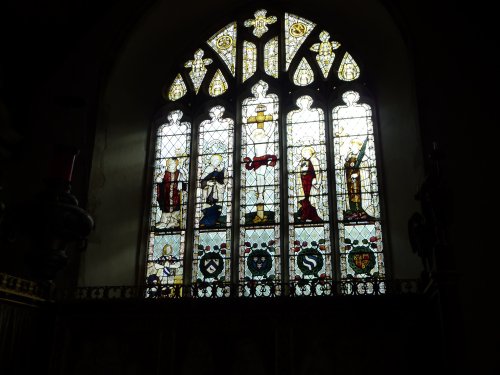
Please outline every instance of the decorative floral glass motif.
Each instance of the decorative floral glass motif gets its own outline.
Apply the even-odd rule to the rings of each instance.
[[[255,12],[254,15],[255,19],[249,19],[244,22],[244,27],[254,27],[253,34],[259,38],[268,31],[267,25],[275,23],[277,21],[277,17],[273,16],[266,17],[267,11],[268,10],[262,9]]]
[[[345,53],[335,74],[331,73],[340,42],[333,41],[326,30],[319,32],[319,41],[304,44],[317,24],[288,12],[272,17],[263,8],[244,22],[244,26],[254,28],[243,32],[248,40],[237,43],[237,21],[226,25],[207,40],[212,58],[205,58],[203,49],[196,50],[193,60],[185,62],[192,84],[180,73],[162,94],[169,102],[167,116],[157,131],[147,263],[147,284],[152,287],[151,297],[173,295],[158,285],[192,283],[194,288],[182,289],[182,293],[194,297],[270,297],[282,294],[305,295],[329,295],[334,293],[335,280],[385,278],[381,214],[372,109],[350,83],[360,77],[360,68],[349,53]],[[334,107],[329,118],[325,113],[339,97],[334,87],[342,87],[342,104]],[[316,62],[327,84],[317,77],[311,56],[315,56]],[[278,79],[281,64],[290,73]],[[348,283],[341,292],[352,292],[353,284]],[[286,61],[280,62],[279,45],[285,49],[281,54]],[[210,81],[204,83],[210,63]],[[265,36],[274,23],[270,29],[279,34]],[[236,55],[241,61],[241,68],[236,66]],[[281,100],[286,104],[286,112],[282,112]],[[187,118],[195,118],[193,129]],[[188,202],[188,191],[192,192],[192,202]],[[383,281],[377,293],[385,291]],[[298,86],[308,87],[300,92]],[[367,294],[371,290],[357,290]]]
[[[151,214],[147,277],[147,282],[151,284],[164,283],[182,283],[183,273],[183,262],[185,247],[185,232],[186,222],[191,133],[191,123],[182,121],[183,112],[179,110],[170,111],[167,117],[167,122],[158,128],[155,158],[154,184]]]
[[[218,53],[221,58],[225,63],[233,76],[235,76],[236,66],[236,50],[237,34],[236,21],[228,25],[219,31],[210,38],[207,43],[214,51]]]
[[[316,57],[317,62],[323,74],[324,78],[327,78],[332,65],[334,61],[335,55],[334,50],[340,48],[340,43],[335,41],[330,42],[330,35],[327,31],[322,31],[319,36],[320,43],[316,43],[312,46],[311,46],[310,50],[318,53]]]
[[[194,55],[194,59],[187,62],[183,65],[187,68],[191,68],[189,75],[194,86],[196,94],[197,94],[200,88],[207,71],[206,66],[212,63],[212,59],[208,58],[203,58],[204,52],[202,49],[198,49]]]

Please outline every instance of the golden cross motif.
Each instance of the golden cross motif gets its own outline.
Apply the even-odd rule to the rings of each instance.
[[[277,17],[273,16],[266,17],[267,10],[263,9],[254,12],[255,19],[249,19],[244,22],[244,27],[250,27],[254,26],[253,34],[260,38],[264,33],[268,31],[267,25],[275,23],[277,21]]]
[[[272,121],[274,116],[270,115],[265,115],[264,113],[266,109],[266,105],[259,104],[256,109],[257,116],[252,116],[247,119],[247,123],[250,124],[257,124],[257,128],[260,129],[264,129],[264,122],[267,121]]]

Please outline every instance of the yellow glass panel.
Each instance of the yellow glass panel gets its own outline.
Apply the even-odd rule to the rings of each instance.
[[[228,84],[219,68],[214,75],[214,76],[209,86],[209,94],[213,97],[215,97],[220,95],[224,93],[228,88]]]
[[[254,27],[253,34],[259,38],[268,31],[267,25],[275,23],[277,21],[277,17],[273,16],[266,17],[267,10],[263,9],[254,12],[255,19],[249,19],[244,22],[244,27]]]
[[[346,52],[341,62],[338,74],[339,79],[346,81],[352,81],[358,78],[360,74],[360,70],[357,64],[350,54]]]
[[[298,16],[289,13],[285,13],[285,44],[286,70],[288,70],[289,66],[298,50],[314,28],[316,24],[308,20]]]
[[[170,87],[168,92],[168,96],[169,100],[174,101],[179,99],[184,96],[187,92],[187,89],[185,84],[180,74],[178,74]]]
[[[243,45],[243,65],[242,78],[242,82],[244,82],[254,74],[256,70],[257,64],[257,49],[255,44],[244,40]]]
[[[202,49],[198,49],[194,55],[194,59],[186,62],[184,66],[187,68],[192,68],[189,74],[195,89],[196,94],[197,94],[207,71],[206,66],[212,63],[212,59],[208,58],[203,58],[204,52]]]
[[[329,33],[325,31],[322,31],[319,36],[320,42],[315,44],[311,46],[310,50],[318,53],[316,57],[317,62],[322,72],[324,77],[327,78],[332,65],[334,61],[335,55],[334,50],[340,47],[340,43],[335,41],[331,42],[329,41],[330,37]]]
[[[279,70],[279,62],[278,58],[279,58],[278,50],[279,46],[278,37],[276,36],[267,42],[264,49],[264,69],[267,74],[275,78],[278,78]]]
[[[236,22],[232,22],[220,30],[209,39],[207,43],[214,51],[218,53],[221,58],[225,63],[233,76],[235,76],[236,54],[237,30],[236,26]]]
[[[293,81],[296,85],[301,86],[306,86],[308,85],[314,81],[314,74],[309,64],[305,58],[303,57],[296,70],[293,77]]]

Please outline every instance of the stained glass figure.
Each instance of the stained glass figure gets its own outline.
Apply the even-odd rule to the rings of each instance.
[[[318,53],[316,57],[317,62],[323,74],[324,78],[327,78],[328,75],[335,58],[334,50],[339,48],[341,44],[339,42],[335,41],[330,42],[330,34],[326,31],[322,31],[319,36],[320,43],[316,43],[311,46],[310,50]]]
[[[177,75],[170,87],[168,92],[168,96],[169,100],[174,101],[178,100],[182,97],[187,93],[187,89],[183,79],[182,80],[182,75],[178,74]]]
[[[255,44],[244,40],[243,45],[243,63],[242,78],[242,82],[244,82],[252,76],[256,72],[257,64],[257,49]]]
[[[298,66],[295,72],[293,77],[293,81],[296,85],[301,86],[306,86],[313,82],[314,80],[314,74],[310,66],[305,57],[303,57]]]
[[[295,100],[296,108],[280,114],[280,94],[295,99],[293,90],[280,84],[272,90],[263,79],[254,84],[256,74],[278,78],[280,69],[288,70],[294,86],[320,89],[311,57],[313,53],[323,78],[332,80],[332,66],[338,67],[338,79],[351,82],[360,77],[360,68],[349,53],[345,53],[340,63],[334,59],[340,46],[324,29],[314,43],[307,40],[317,24],[293,14],[285,13],[282,34],[268,35],[265,41],[255,42],[270,30],[278,30],[277,18],[261,8],[242,24],[252,28],[253,35],[237,43],[237,22],[229,23],[205,41],[216,53],[212,57],[219,66],[213,68],[206,83],[207,66],[215,62],[199,48],[184,66],[191,70],[179,73],[162,95],[172,103],[186,96],[191,81],[197,95],[202,85],[211,97],[228,97],[227,106],[212,104],[195,132],[197,142],[191,142],[192,128],[181,110],[171,110],[157,132],[146,277],[149,296],[169,297],[173,289],[164,288],[161,284],[193,283],[189,295],[193,297],[222,297],[233,295],[232,281],[239,280],[238,296],[280,296],[283,279],[287,281],[286,293],[293,295],[332,295],[332,279],[348,279],[339,285],[349,293],[374,294],[373,287],[351,282],[356,279],[385,278],[382,228],[377,165],[371,107],[362,101],[357,91],[347,91],[342,95],[343,103],[331,111],[331,125],[326,123],[324,111],[328,103],[315,102],[314,95],[302,95]],[[236,86],[251,81],[251,96],[238,99],[245,88],[236,91],[233,100],[228,96],[230,78],[235,77]],[[186,241],[187,207],[194,213],[189,218],[190,240]],[[202,101],[190,108],[197,117],[203,109]],[[236,162],[240,180],[235,183],[234,155],[241,155]],[[257,49],[262,62],[263,72],[257,72]],[[197,191],[189,195],[194,201],[188,203],[188,185]],[[331,136],[333,148],[327,149],[327,132]],[[228,113],[238,113],[237,125]],[[195,155],[191,155],[190,144],[196,144]],[[281,170],[282,158],[286,159],[286,171]],[[332,239],[339,245],[334,254]],[[380,288],[377,293],[385,291],[383,279]],[[185,264],[185,254],[189,255],[190,264]],[[190,162],[197,166],[190,173]],[[234,183],[240,190],[233,194]],[[286,206],[285,221],[281,208]],[[242,63],[237,67],[237,53]]]
[[[185,208],[184,195],[187,197],[189,158],[190,124],[186,122],[179,122],[182,115],[182,111],[178,110],[169,113],[168,117],[169,123],[161,126],[158,132],[157,162],[156,173],[156,192],[155,196],[160,215],[157,219],[155,227],[157,229],[184,228],[185,222]]]
[[[233,178],[233,162],[234,120],[224,117],[225,108],[221,105],[212,107],[209,111],[209,119],[201,122],[199,131],[198,168],[197,178],[198,182],[195,227],[195,253],[193,257],[193,269],[198,271],[193,273],[193,280],[199,282],[230,281],[230,239],[232,190]],[[205,296],[221,296],[226,295],[226,287],[218,286],[199,285],[201,294]]]
[[[149,284],[168,283],[182,283],[184,246],[185,238],[185,226],[187,202],[190,145],[191,139],[191,123],[181,121],[183,114],[179,109],[171,112],[167,115],[167,122],[159,127],[157,134],[157,140],[155,156],[155,182],[152,197],[149,250],[148,257],[147,280]]]
[[[339,235],[346,245],[342,248],[347,254],[341,258],[342,266],[342,277],[349,275],[358,277],[375,276],[381,277],[384,273],[380,216],[380,208],[374,139],[371,107],[367,104],[358,103],[360,98],[358,93],[354,91],[348,91],[343,94],[342,98],[345,104],[335,107],[332,113],[333,123],[335,165],[336,171],[338,217],[339,221]]]
[[[339,68],[338,75],[339,79],[346,81],[352,81],[358,78],[360,74],[360,70],[357,64],[350,54],[346,51],[342,60]]]
[[[208,58],[203,58],[204,52],[202,49],[198,49],[194,55],[194,59],[187,62],[183,65],[187,68],[191,68],[189,75],[194,86],[196,94],[197,94],[205,76],[207,71],[206,66],[212,63],[212,59]]]
[[[298,50],[304,42],[316,25],[316,24],[306,19],[289,13],[285,13],[285,59],[286,65],[285,69],[288,71],[289,66]]]
[[[268,10],[262,9],[258,10],[254,13],[255,19],[249,19],[244,22],[244,27],[254,27],[253,34],[259,38],[268,31],[267,25],[275,23],[277,21],[277,17],[273,16],[266,17],[267,11]]]
[[[209,95],[213,97],[219,96],[220,95],[224,93],[228,88],[228,84],[222,73],[218,68],[209,86]]]
[[[209,110],[210,120],[203,121],[200,125],[199,143],[198,174],[199,182],[197,204],[197,225],[201,228],[208,228],[225,227],[230,224],[230,218],[231,194],[233,171],[233,163],[232,158],[234,123],[232,119],[224,118],[224,106],[215,106]]]
[[[244,100],[242,104],[242,145],[241,220],[242,228],[240,238],[242,244],[251,244],[243,246],[243,253],[241,259],[246,277],[258,280],[271,280],[277,277],[275,259],[280,254],[275,251],[275,243],[279,243],[278,235],[279,230],[276,225],[279,221],[279,196],[280,192],[278,154],[279,149],[278,145],[279,135],[278,127],[279,103],[277,94],[267,94],[269,86],[262,80],[252,87],[253,96]],[[274,263],[272,267],[265,273],[270,263]],[[267,229],[259,229],[263,225]]]
[[[227,66],[233,76],[235,76],[236,54],[237,30],[236,22],[232,22],[220,30],[209,39],[207,43],[221,58]]]
[[[318,284],[318,291],[309,282],[320,279],[324,281],[332,278],[328,217],[328,174],[326,162],[326,140],[324,114],[320,108],[311,108],[313,101],[312,97],[306,95],[298,98],[296,102],[299,109],[289,112],[287,116],[287,154],[289,175],[288,180],[289,231],[290,255],[290,279],[297,281],[295,292],[299,294],[316,293],[323,287]]]
[[[279,42],[277,36],[268,41],[265,45],[264,50],[264,71],[269,75],[275,78],[278,78],[279,70]]]
[[[269,86],[263,81],[259,81],[252,89],[254,97],[243,100],[242,115],[244,133],[242,141],[243,153],[243,173],[247,179],[246,184],[248,191],[252,190],[252,199],[247,195],[247,208],[252,210],[247,214],[247,220],[254,224],[274,222],[274,209],[266,213],[265,206],[272,207],[275,203],[274,199],[278,181],[277,174],[278,148],[277,141],[278,135],[277,122],[279,105],[277,95],[273,94],[266,95]]]

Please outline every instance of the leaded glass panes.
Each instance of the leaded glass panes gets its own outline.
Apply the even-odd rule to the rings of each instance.
[[[341,277],[351,276],[358,277],[377,276],[384,276],[384,264],[382,250],[382,234],[380,220],[380,207],[376,163],[375,144],[374,140],[371,107],[367,104],[359,103],[360,97],[358,92],[348,91],[343,94],[342,98],[345,104],[335,107],[332,113],[333,123],[335,172],[337,204],[337,215],[339,222],[339,235],[341,246]]]
[[[264,52],[264,69],[265,73],[275,78],[278,78],[279,70],[279,50],[278,52],[279,44],[278,37],[274,37],[268,41],[265,45]]]
[[[340,43],[335,41],[330,42],[330,35],[327,31],[322,31],[319,36],[320,43],[316,43],[312,46],[311,46],[310,50],[317,52],[316,59],[319,66],[323,74],[324,78],[327,78],[332,65],[334,61],[335,55],[334,50],[340,48]]]
[[[168,96],[169,100],[174,101],[179,99],[184,96],[187,92],[187,89],[183,79],[181,75],[179,74],[178,74],[171,85],[168,92]]]
[[[298,66],[294,74],[293,79],[294,83],[299,86],[306,86],[313,82],[314,80],[314,74],[310,66],[305,57],[303,57]]]
[[[203,121],[200,125],[198,155],[197,192],[195,226],[195,239],[193,259],[193,281],[212,283],[216,281],[230,282],[231,225],[233,173],[234,120],[224,117],[225,107],[216,105],[209,110],[210,119]],[[213,292],[218,296],[225,295],[225,286],[213,286],[199,293],[207,293],[211,296]]]
[[[296,293],[304,292],[300,283],[320,279],[324,280],[332,278],[329,214],[328,189],[328,177],[326,153],[326,140],[324,114],[320,108],[312,108],[313,100],[311,96],[300,96],[296,102],[298,109],[288,113],[287,120],[288,205],[290,256],[290,279],[299,281]]]
[[[277,21],[277,17],[271,16],[266,17],[267,11],[268,10],[262,9],[254,12],[254,19],[249,19],[244,22],[244,27],[254,27],[253,34],[259,38],[268,31],[267,25],[275,23]]]
[[[180,110],[170,111],[167,117],[167,122],[159,127],[156,141],[153,197],[151,211],[147,277],[148,283],[182,283],[183,271],[183,263],[185,247],[185,237],[189,167],[190,155],[191,126],[189,122],[181,121],[183,114]]]
[[[348,85],[360,76],[359,66],[347,51],[338,65],[338,75],[331,73],[340,42],[332,41],[329,33],[323,29],[314,43],[306,40],[316,26],[312,21],[287,13],[270,17],[262,8],[243,23],[253,32],[243,31],[247,38],[237,45],[237,22],[231,22],[208,39],[210,59],[201,48],[196,51],[193,59],[185,63],[192,85],[179,73],[163,95],[170,101],[167,121],[158,129],[156,149],[147,264],[147,283],[180,284],[189,280],[195,286],[187,292],[194,297],[255,296],[275,296],[285,293],[296,295],[328,295],[333,293],[334,280],[385,277],[378,175],[371,107]],[[333,108],[330,124],[326,122],[325,111],[334,101],[338,80],[342,81],[344,103]],[[353,283],[341,283],[341,292],[355,292],[351,288],[364,288],[356,293],[373,294],[373,286],[358,286]],[[193,116],[204,115],[193,130],[176,105],[180,105]],[[333,81],[327,85],[317,84],[313,55],[324,79]],[[295,104],[284,116],[280,111],[281,100]],[[291,72],[278,82],[280,65]],[[297,86],[307,86],[307,92],[298,97]],[[193,202],[187,206],[187,193],[190,185]],[[283,46],[284,65],[280,60],[279,45]],[[191,182],[188,177],[190,165],[195,166]],[[192,132],[195,136],[193,153],[190,149]],[[268,36],[269,24],[272,30],[281,34]],[[241,68],[236,66],[236,55],[241,60]],[[210,64],[210,77],[204,81]],[[241,83],[252,82],[251,88]],[[230,285],[239,282],[238,289]],[[195,102],[190,99],[199,94]]]
[[[279,102],[277,94],[267,94],[269,87],[267,83],[262,80],[252,87],[253,97],[243,100],[241,111],[242,119],[241,150],[242,154],[241,171],[241,217],[240,254],[242,267],[245,271],[239,276],[248,281],[271,282],[279,277],[279,217],[280,188],[279,169]]]
[[[243,53],[242,82],[245,82],[249,78],[256,72],[257,66],[257,49],[255,44],[251,42],[245,41],[243,43]]]
[[[316,25],[316,24],[306,19],[289,13],[285,13],[285,60],[286,66],[285,70],[288,70],[289,66],[298,50],[304,42]]]
[[[209,86],[209,95],[213,97],[215,97],[221,95],[228,89],[228,85],[226,80],[220,69],[217,69],[217,70]]]
[[[186,62],[184,66],[187,68],[191,68],[189,75],[194,86],[196,94],[198,92],[202,83],[207,71],[206,66],[212,63],[212,59],[208,58],[203,58],[205,52],[201,49],[198,49],[194,55],[194,59]]]
[[[207,42],[214,51],[216,51],[227,66],[233,76],[235,76],[236,54],[237,30],[235,21],[222,29],[211,37]]]
[[[342,60],[339,68],[338,75],[339,79],[346,81],[352,81],[358,78],[360,74],[360,70],[359,67],[350,54],[346,51]]]

